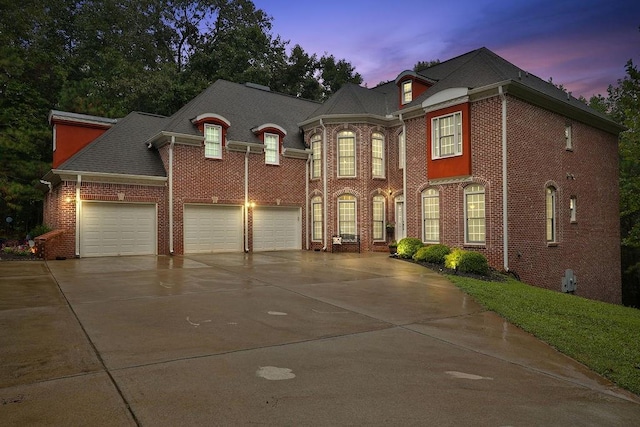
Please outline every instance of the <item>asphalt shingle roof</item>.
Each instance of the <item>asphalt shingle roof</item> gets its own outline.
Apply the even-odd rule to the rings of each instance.
[[[250,130],[259,126],[269,123],[273,123],[285,129],[287,133],[283,141],[283,147],[305,149],[304,142],[298,123],[319,107],[319,103],[223,80],[218,80],[172,116],[163,130],[192,135],[201,135],[196,127],[190,121],[201,114],[210,113],[218,114],[229,120],[231,124],[227,131],[227,140],[261,143],[260,139]]]
[[[157,150],[149,150],[144,142],[160,130],[167,119],[166,117],[137,112],[131,112],[103,134],[61,165],[56,169],[63,170],[153,176],[167,176],[164,167]]]

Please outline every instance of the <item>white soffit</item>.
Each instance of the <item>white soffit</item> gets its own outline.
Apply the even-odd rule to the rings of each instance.
[[[434,106],[445,103],[449,104],[452,101],[458,101],[465,102],[465,98],[468,98],[469,89],[465,87],[458,87],[452,88],[445,89],[433,95],[428,98],[422,103],[422,108],[429,109]]]

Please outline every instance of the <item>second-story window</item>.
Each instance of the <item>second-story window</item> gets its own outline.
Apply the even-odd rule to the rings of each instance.
[[[343,131],[338,134],[338,139],[337,143],[338,151],[338,177],[356,177],[355,136],[354,132],[348,131]]]
[[[450,115],[437,117],[432,120],[432,158],[435,159],[445,157],[460,155],[462,154],[462,113],[458,112]]]
[[[385,175],[384,170],[384,136],[380,133],[375,132],[372,136],[372,176],[375,178],[384,178]]]
[[[269,133],[264,133],[265,164],[279,165],[279,135]]]
[[[406,104],[411,102],[413,98],[412,97],[412,80],[408,80],[403,82],[401,86],[402,88],[402,104]]]
[[[204,140],[205,150],[205,157],[207,158],[222,159],[222,130],[221,126],[209,124],[205,124],[204,126],[205,142]]]
[[[318,133],[312,137],[311,142],[312,156],[312,160],[311,177],[312,179],[321,177],[322,163],[322,142],[321,137]]]

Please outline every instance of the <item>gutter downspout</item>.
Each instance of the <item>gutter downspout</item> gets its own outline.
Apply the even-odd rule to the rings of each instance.
[[[498,90],[501,98],[502,106],[502,188],[503,233],[503,263],[504,269],[507,273],[509,271],[508,244],[508,207],[507,203],[508,199],[507,194],[508,189],[507,174],[507,102],[506,95],[503,90],[503,86],[499,86]]]
[[[306,250],[310,250],[310,231],[311,233],[310,224],[311,215],[310,208],[309,190],[310,170],[311,154],[309,154],[307,158],[305,171],[306,175],[305,182],[305,189],[306,211],[307,215],[306,216],[306,221],[305,242]]]
[[[76,183],[75,204],[75,217],[76,215],[75,228],[76,237],[75,240],[75,257],[78,258],[80,257],[80,221],[81,211],[80,213],[81,207],[80,194],[81,180],[81,176],[82,175],[78,174]]]
[[[402,113],[400,111],[399,115],[399,119],[402,124],[402,132],[404,140],[403,149],[404,166],[403,169],[403,207],[402,211],[403,215],[402,221],[404,229],[402,234],[403,238],[407,236],[407,214],[406,216],[408,200],[407,191],[407,169],[408,165],[406,153],[407,153],[407,142],[408,140],[406,130],[406,124],[402,117]]]
[[[328,184],[327,169],[327,137],[326,135],[327,131],[322,118],[320,118],[320,125],[323,130],[323,145],[322,149],[323,171],[322,173],[323,177],[323,246],[322,251],[327,251],[327,234],[328,228],[327,217],[328,211],[327,188]]]
[[[173,199],[173,162],[174,152],[175,136],[171,136],[171,141],[169,147],[169,175],[168,179],[169,193],[169,216],[169,254],[172,255],[174,254],[174,219],[173,212],[174,214]]]
[[[248,188],[248,173],[249,169],[248,158],[250,152],[250,148],[248,145],[245,153],[244,188],[244,214],[244,249],[245,253],[249,253],[248,224],[249,203]]]

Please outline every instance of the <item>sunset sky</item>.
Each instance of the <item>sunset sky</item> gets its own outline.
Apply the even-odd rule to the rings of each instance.
[[[307,53],[328,54],[351,62],[369,87],[394,78],[403,70],[411,69],[416,62],[439,59],[443,61],[481,47],[486,47],[521,68],[545,80],[552,77],[554,83],[562,84],[576,96],[606,95],[606,88],[625,76],[625,64],[630,59],[640,66],[640,0],[538,0],[534,1],[472,0],[427,1],[423,0],[326,0],[319,2],[280,0],[254,0],[254,4],[273,18],[273,32],[290,41],[289,47],[299,43]]]

